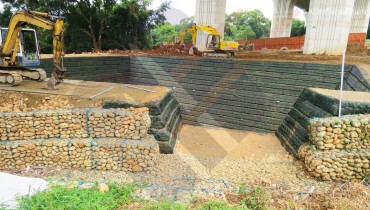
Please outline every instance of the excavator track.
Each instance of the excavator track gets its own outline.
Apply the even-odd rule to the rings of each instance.
[[[39,78],[37,79],[35,79],[29,78],[31,80],[41,81],[39,82],[45,81],[45,80],[47,77],[46,71],[42,69],[29,69],[27,70],[38,72],[39,76]]]
[[[16,86],[20,84],[23,80],[21,75],[17,72],[16,71],[12,71],[0,70],[0,86]]]
[[[45,80],[47,76],[46,72],[42,69],[19,68],[13,68],[9,69],[8,68],[4,69],[0,69],[0,85],[5,86],[15,86],[20,85],[20,83],[24,80],[30,80],[37,81],[41,82]]]

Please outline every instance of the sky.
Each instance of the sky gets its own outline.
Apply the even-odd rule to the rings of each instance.
[[[264,14],[264,15],[270,19],[272,19],[273,11],[273,0],[227,0],[226,13],[230,14],[235,11],[241,10],[249,10],[260,9]],[[171,8],[172,7],[178,9],[182,11],[190,17],[195,15],[195,5],[196,0],[172,0]],[[158,8],[160,4],[167,0],[153,0],[153,5],[152,3],[151,8],[156,9]],[[0,1],[0,9],[1,11],[3,6],[1,2]],[[297,18],[303,19],[303,14],[302,14]]]
[[[249,10],[260,9],[264,14],[264,15],[270,19],[272,18],[273,8],[273,0],[227,0],[226,7],[226,12],[227,14],[231,14],[233,12],[241,9],[245,10]],[[195,10],[196,0],[172,0],[171,8],[172,7],[173,7],[182,11],[189,16],[194,16],[195,14]],[[160,4],[164,2],[166,0],[153,0],[153,4],[150,6],[154,9],[158,8]]]

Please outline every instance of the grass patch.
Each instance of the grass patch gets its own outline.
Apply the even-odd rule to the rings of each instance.
[[[366,43],[365,45],[369,47],[370,47],[370,39],[368,39],[367,38]]]
[[[32,196],[28,196],[19,198],[19,209],[26,210],[47,210],[51,209],[56,210],[67,210],[71,209],[86,210],[92,210],[96,209],[103,210],[128,209],[164,210],[185,210],[189,209],[204,210],[240,210],[244,209],[259,210],[265,210],[270,199],[262,188],[248,188],[242,184],[241,191],[236,195],[236,199],[226,202],[214,200],[209,200],[195,201],[188,205],[180,204],[169,201],[147,201],[139,199],[133,196],[133,192],[138,189],[136,185],[132,184],[109,184],[109,191],[105,193],[99,192],[97,185],[90,189],[74,188],[70,189],[64,186],[54,186],[46,191],[37,193]]]
[[[122,185],[115,184],[113,185],[109,185],[110,191],[105,193],[100,192],[96,186],[91,189],[84,189],[76,188],[68,189],[62,186],[54,186],[49,190],[43,192],[39,192],[29,197],[21,197],[19,200],[19,209],[30,210],[48,210],[53,209],[58,210],[71,209],[88,210],[92,209],[107,210],[114,209],[118,207],[126,205],[130,201],[132,200],[132,193],[136,187],[133,185]]]

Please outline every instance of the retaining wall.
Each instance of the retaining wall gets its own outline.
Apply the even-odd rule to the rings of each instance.
[[[363,68],[365,67],[357,66],[351,66],[351,67],[350,71],[347,71],[345,75],[344,82],[344,90],[355,91],[370,92],[370,78],[363,74],[367,71]],[[340,85],[338,85],[337,89],[340,89]]]
[[[65,74],[66,79],[71,79],[93,81],[110,82],[114,82],[121,83],[130,81],[128,77],[130,68],[130,57],[126,56],[88,56],[84,57],[68,57],[64,58],[64,65],[68,70]],[[50,76],[53,70],[53,59],[49,58],[50,59],[42,59],[40,67],[46,70],[48,77]]]
[[[295,155],[301,146],[309,141],[309,130],[310,120],[313,118],[321,118],[338,116],[339,108],[339,99],[338,101],[339,91],[319,89],[307,88],[302,93],[299,98],[295,103],[293,107],[275,133],[282,143],[285,148],[291,153]],[[345,92],[344,99],[342,106],[342,115],[361,114],[366,114],[370,112],[370,101],[366,101],[366,98],[370,98],[370,93]],[[359,101],[355,101],[357,97]],[[349,98],[350,95],[353,98]]]
[[[335,89],[340,80],[340,65],[330,65],[299,63],[293,63],[215,59],[204,58],[200,59],[153,57],[146,57],[132,56],[130,66],[130,77],[132,82],[137,84],[160,85],[175,88],[174,92],[175,98],[180,102],[184,123],[192,124],[204,124],[236,129],[264,132],[275,132],[305,87],[318,87]],[[345,70],[350,71],[350,65]]]
[[[340,180],[344,181],[353,180],[362,180],[370,174],[370,123],[369,125],[370,115],[351,115],[340,118],[335,117],[331,118],[318,118],[310,120],[309,124],[309,143],[301,148],[299,152],[299,155],[303,161],[308,172],[316,178],[322,180]]]
[[[260,132],[275,132],[288,114],[304,88],[309,87],[315,87],[331,89],[339,88],[341,66],[326,64],[237,60],[201,58],[165,57],[131,56],[102,56],[100,57],[65,58],[65,63],[69,71],[66,74],[67,78],[92,80],[96,81],[119,82],[150,85],[159,85],[174,88],[175,99],[179,102],[184,123],[197,125],[202,124]],[[366,85],[370,80],[362,75],[358,68],[351,65],[346,65],[346,88],[358,91],[370,91],[370,88]],[[51,59],[44,61],[47,71],[52,72]]]
[[[145,171],[150,170],[156,165],[156,161],[159,150],[158,144],[152,135],[147,135],[151,124],[148,108],[129,109],[89,109],[57,110],[15,113],[0,113],[0,169],[5,169],[24,168],[30,165],[35,165],[48,166],[62,168],[79,168],[105,170]]]

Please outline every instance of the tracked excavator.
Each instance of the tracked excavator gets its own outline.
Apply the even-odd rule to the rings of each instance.
[[[64,22],[63,18],[50,15],[46,13],[31,11],[18,11],[11,18],[8,28],[0,28],[0,83],[13,86],[20,85],[23,80],[27,80],[44,81],[47,77],[46,73],[43,69],[37,68],[40,63],[39,47],[36,32],[34,29],[22,28],[27,24],[32,25],[53,31],[53,53],[54,69],[52,74],[45,87],[49,89],[58,89],[59,85],[63,80],[63,76],[66,70],[63,66],[63,58],[64,54],[63,50],[64,28]]]
[[[189,50],[190,54],[192,54],[191,51],[193,51],[193,54],[199,54],[206,56],[215,57],[233,57],[236,51],[238,51],[239,45],[237,42],[231,41],[225,41],[221,40],[221,36],[214,27],[202,24],[200,25],[193,24],[193,26],[186,29],[182,31],[176,44],[176,45],[181,46],[185,44],[185,36],[190,32],[192,36],[192,45]],[[197,31],[202,31],[209,35],[207,35],[206,43],[200,43],[206,47],[200,52],[195,46],[197,42]]]

